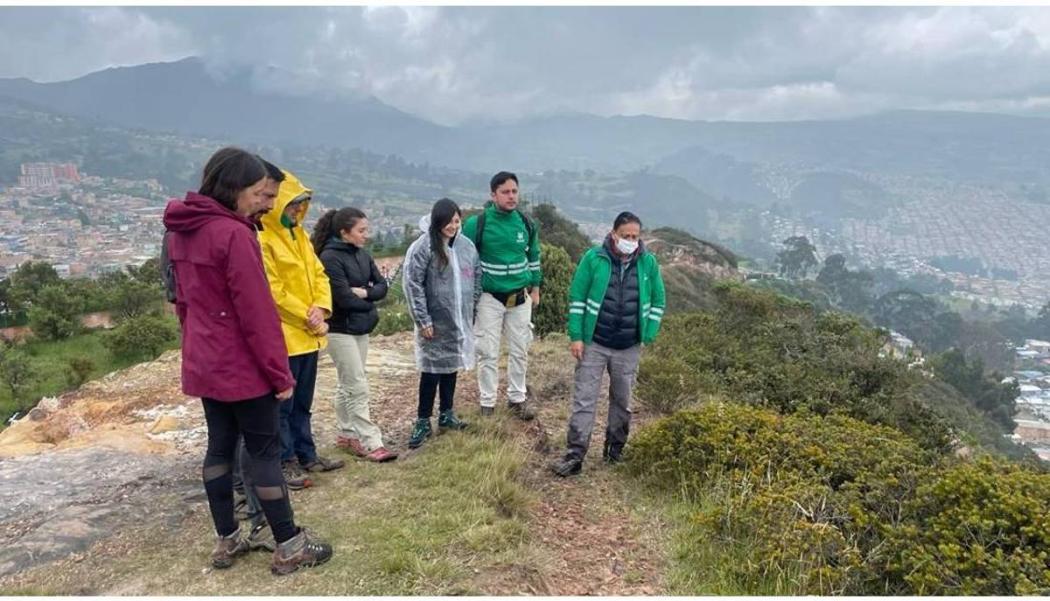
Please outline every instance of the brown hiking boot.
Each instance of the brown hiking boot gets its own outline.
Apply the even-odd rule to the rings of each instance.
[[[339,469],[345,466],[345,461],[340,459],[333,460],[325,458],[321,456],[317,456],[313,461],[302,466],[303,469],[308,472],[325,472]]]
[[[305,528],[300,528],[300,532],[292,538],[278,545],[273,555],[271,567],[271,572],[275,575],[286,575],[292,573],[300,568],[317,566],[326,562],[331,558],[333,551],[331,545],[321,539],[317,535]]]
[[[529,405],[527,401],[521,401],[523,402],[512,403],[508,403],[508,408],[513,415],[522,421],[528,421],[533,420],[536,416],[535,410]]]
[[[297,460],[291,460],[282,462],[282,471],[287,487],[291,490],[300,490],[312,486],[312,481],[303,471]]]
[[[276,548],[276,543],[268,523],[264,519],[253,526],[246,540],[249,551],[262,550],[273,552]]]
[[[232,566],[236,557],[245,553],[248,551],[248,544],[241,536],[239,528],[230,535],[217,537],[215,548],[212,552],[210,558],[212,566],[217,569],[226,569]]]

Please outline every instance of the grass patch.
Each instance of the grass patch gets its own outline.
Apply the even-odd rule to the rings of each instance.
[[[292,495],[297,522],[314,530],[333,544],[336,553],[327,565],[280,578],[270,576],[268,553],[252,553],[225,572],[206,569],[214,533],[206,506],[199,507],[177,533],[160,526],[140,532],[117,535],[139,541],[133,554],[101,549],[80,562],[69,563],[59,569],[50,566],[31,571],[17,580],[18,590],[44,589],[57,595],[87,590],[97,594],[226,595],[442,595],[483,593],[476,576],[515,565],[534,565],[541,560],[530,550],[527,520],[535,495],[518,480],[526,458],[507,425],[491,421],[466,431],[433,437],[423,448],[393,463],[381,465],[352,461],[343,470],[321,475],[315,487]],[[106,548],[121,549],[118,541],[103,543]],[[142,536],[154,542],[143,548]]]

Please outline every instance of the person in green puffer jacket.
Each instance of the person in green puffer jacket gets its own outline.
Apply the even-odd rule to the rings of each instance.
[[[622,212],[615,219],[613,228],[602,245],[591,248],[582,258],[575,272],[569,294],[568,332],[570,339],[570,352],[577,361],[572,409],[568,430],[566,455],[551,466],[555,474],[564,477],[580,473],[593,431],[595,408],[603,375],[607,369],[610,376],[610,402],[603,454],[605,461],[619,462],[628,437],[631,413],[630,401],[642,345],[651,343],[658,333],[665,308],[665,290],[656,256],[646,250],[640,238],[641,221],[634,213]]]

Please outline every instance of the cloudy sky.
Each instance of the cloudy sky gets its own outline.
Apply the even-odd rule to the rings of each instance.
[[[1050,112],[1050,7],[1002,8],[931,7],[843,8],[679,7],[675,8],[337,7],[0,8],[0,77],[27,77],[41,82],[69,79],[108,67],[201,56],[219,72],[230,65],[275,66],[295,73],[298,93],[369,94],[398,108],[444,124],[575,111],[604,115],[639,114],[706,120],[785,120],[850,116],[895,108],[935,108],[1005,112]]]

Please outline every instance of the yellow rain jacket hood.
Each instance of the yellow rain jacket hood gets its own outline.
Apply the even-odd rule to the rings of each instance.
[[[326,317],[331,314],[332,306],[330,285],[322,264],[314,252],[308,234],[301,224],[308,212],[312,190],[306,187],[291,173],[284,171],[285,179],[280,185],[274,208],[261,217],[262,228],[258,236],[269,286],[280,316],[285,342],[290,357],[325,349],[327,342],[326,336],[312,333],[307,326],[307,314],[310,306],[318,306],[326,312]],[[288,205],[303,198],[302,207],[295,222],[282,218]]]

